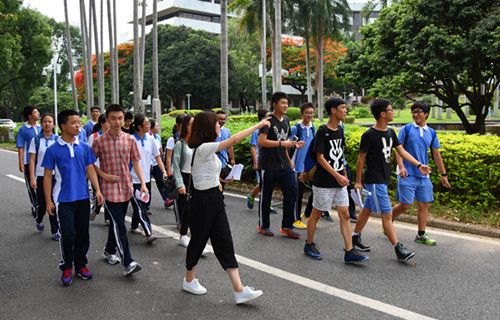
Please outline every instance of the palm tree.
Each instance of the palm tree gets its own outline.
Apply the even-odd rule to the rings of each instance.
[[[347,0],[317,0],[312,7],[312,14],[311,18],[312,24],[312,34],[314,38],[316,49],[317,64],[316,71],[316,86],[318,99],[318,111],[319,119],[323,121],[323,99],[324,95],[323,90],[323,53],[324,49],[323,44],[323,39],[326,37],[338,37],[343,30],[349,30],[349,19],[350,9]]]
[[[281,36],[282,32],[281,5],[281,0],[275,0],[275,17],[274,21],[275,33],[274,42],[275,64],[273,70],[273,92],[281,91],[282,85],[281,70],[282,72],[282,57]]]
[[[104,75],[103,60],[101,60],[101,52],[99,48],[99,38],[97,24],[97,18],[96,11],[95,0],[91,0],[91,7],[94,32],[96,55],[97,72],[98,80],[98,104],[101,110],[104,111]]]
[[[134,111],[142,110],[142,94],[140,90],[140,55],[138,33],[138,0],[134,0],[133,5],[134,5],[133,12],[133,27],[134,39],[133,62],[133,85],[134,107]]]
[[[140,48],[140,52],[139,59],[140,57],[139,70],[140,90],[141,100],[142,100],[143,91],[144,85],[144,75],[145,53],[145,40],[146,18],[146,6],[147,8],[146,0],[141,1],[142,9],[141,29]],[[145,107],[144,103],[141,102],[141,112],[145,114]]]
[[[153,106],[156,107],[156,104],[159,100],[158,75],[159,71],[158,70],[158,43],[157,28],[158,30],[157,21],[157,0],[153,0],[153,60],[152,58],[153,66]],[[155,119],[159,122],[160,120],[161,110],[157,110],[153,107],[153,112]]]
[[[291,2],[285,2],[285,6],[286,14],[289,18],[289,28],[297,35],[301,35],[304,39],[306,47],[306,74],[307,82],[308,102],[312,102],[314,98],[312,98],[314,91],[311,81],[310,58],[310,46],[311,24],[311,15],[313,4],[313,0],[298,0]]]
[[[108,25],[109,42],[110,54],[109,58],[110,64],[111,87],[111,99],[112,103],[118,103],[117,93],[115,84],[116,74],[115,64],[116,62],[114,54],[114,38],[113,27],[112,14],[111,1],[107,0]]]
[[[117,29],[116,8],[116,0],[113,0],[113,37],[114,43],[113,48],[113,52],[115,64],[115,86],[115,90],[117,94],[117,99],[114,103],[120,103],[119,79],[119,65],[118,61],[117,36]]]
[[[221,16],[221,25],[220,44],[221,48],[220,52],[221,66],[220,73],[221,71],[221,107],[223,111],[228,112],[228,45],[227,22],[227,0],[220,0]]]
[[[388,0],[369,0],[363,7],[361,13],[362,18],[364,19],[365,23],[368,23],[369,19],[371,15],[379,5],[382,9],[388,6]]]
[[[86,13],[84,0],[80,0],[80,19],[82,38],[82,48],[84,71],[84,75],[86,95],[87,112],[87,116],[90,117],[90,108],[93,104],[92,66],[90,57],[91,45],[88,35]]]
[[[79,110],[77,96],[75,80],[74,74],[73,59],[71,41],[69,26],[68,15],[67,0],[64,0],[65,22],[66,31],[65,35],[67,44],[68,54],[68,62],[70,70],[70,74],[72,89],[72,96],[75,110],[78,112]]]
[[[267,79],[266,56],[266,34],[267,36],[266,27],[266,1],[262,1],[262,8],[261,21],[262,25],[261,32],[262,36],[261,43],[261,70],[262,74],[261,81],[261,109],[265,109],[267,105]]]

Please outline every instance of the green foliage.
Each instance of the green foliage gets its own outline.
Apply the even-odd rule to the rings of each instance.
[[[356,106],[348,112],[349,115],[354,117],[357,118],[367,118],[371,116],[371,112],[369,107],[365,105],[358,105]]]
[[[51,54],[51,35],[52,31],[47,18],[38,12],[30,9],[22,8],[20,1],[7,0],[0,3],[0,117],[20,118],[20,111],[28,102],[31,90],[42,83],[41,70],[50,62]]]
[[[4,142],[9,141],[9,135],[10,129],[9,127],[1,126],[0,127],[0,142]]]
[[[301,119],[300,107],[289,107],[286,115],[287,115],[290,120],[296,120]]]
[[[441,147],[440,149],[448,175],[449,181],[453,190],[447,191],[441,187],[439,172],[433,161],[431,161],[432,171],[431,178],[434,186],[436,202],[451,207],[459,208],[468,207],[484,210],[484,215],[494,217],[493,211],[500,207],[500,166],[500,137],[491,135],[480,136],[476,135],[465,135],[461,133],[450,133],[438,132]],[[361,136],[367,128],[347,126],[346,131],[346,156],[354,177]],[[391,182],[391,190],[395,190],[396,177],[394,173]],[[392,164],[395,168],[395,158]]]
[[[28,102],[32,105],[36,105],[40,113],[40,114],[49,113],[54,114],[54,93],[52,89],[45,87],[40,87],[35,89]],[[74,106],[71,93],[66,91],[58,92],[57,98],[58,102],[58,112],[67,109],[73,109]]]
[[[350,46],[348,55],[342,62],[338,69],[339,74],[353,81],[362,88],[368,89],[371,96],[381,96],[391,99],[395,105],[402,105],[402,98],[409,94],[433,94],[443,101],[445,106],[453,109],[459,116],[465,127],[467,133],[484,133],[485,127],[484,120],[489,111],[494,90],[500,84],[500,62],[498,53],[500,49],[500,9],[496,0],[467,1],[401,0],[382,10],[376,21],[362,28],[363,39],[359,43]],[[471,110],[476,116],[474,123],[469,121],[462,110],[466,104],[458,98],[463,94],[467,96]],[[484,91],[476,89],[484,85]]]
[[[184,110],[180,109],[182,110],[177,110],[171,111],[167,114],[166,115],[162,115],[162,117],[165,116],[172,117],[174,118],[178,116],[179,115],[185,114],[189,114],[194,117],[197,114],[203,111],[204,110],[196,109],[188,110]]]
[[[242,115],[238,115],[232,116],[228,118],[228,122],[238,122],[236,123],[243,122],[252,122],[257,123],[258,121],[257,115],[255,114],[244,114]]]

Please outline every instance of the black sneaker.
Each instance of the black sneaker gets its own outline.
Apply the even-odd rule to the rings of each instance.
[[[367,252],[371,251],[371,250],[370,246],[366,246],[362,243],[361,238],[361,234],[357,235],[353,235],[352,238],[352,243],[353,247],[357,247],[358,250],[362,252]]]
[[[402,243],[398,242],[395,247],[395,251],[397,256],[398,261],[407,261],[412,258],[415,254],[415,253],[410,251],[406,248],[404,247]]]
[[[355,249],[354,248],[349,251],[347,251],[344,249],[345,254],[344,257],[344,262],[347,264],[352,264],[361,263],[366,261],[369,259],[368,256],[362,255]]]
[[[323,256],[321,252],[319,252],[319,251],[314,243],[308,244],[306,241],[304,248],[304,253],[309,257],[312,259],[317,260],[321,260]]]

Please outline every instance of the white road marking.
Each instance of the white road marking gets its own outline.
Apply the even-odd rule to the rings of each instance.
[[[235,255],[239,263],[268,274],[303,286],[307,288],[321,292],[337,298],[363,306],[398,318],[410,320],[433,320],[433,318],[420,314],[366,297],[310,279],[285,271],[240,255]],[[160,233],[167,237],[178,239],[179,233],[175,232],[153,224],[152,226],[157,233]],[[213,252],[213,247],[207,244],[206,248],[209,252]],[[127,215],[126,221],[130,222],[131,218]]]
[[[25,183],[25,182],[24,178],[21,178],[17,176],[11,174],[7,174],[6,176],[12,179],[16,180],[20,182]]]

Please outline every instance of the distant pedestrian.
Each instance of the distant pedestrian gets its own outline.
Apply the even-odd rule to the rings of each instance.
[[[88,139],[93,132],[93,128],[94,126],[98,121],[100,114],[100,107],[98,106],[92,106],[90,109],[91,119],[89,119],[87,123],[83,127],[86,133]]]
[[[169,198],[167,193],[165,189],[165,185],[162,171],[155,157],[152,160],[152,166],[151,173],[155,180],[155,183],[162,199],[162,201],[167,207]],[[164,159],[162,147],[162,140],[160,134],[161,128],[160,123],[154,120],[150,120],[150,132],[157,146],[160,153],[160,159]],[[168,177],[168,170],[166,167],[165,163],[163,163],[167,172]]]

